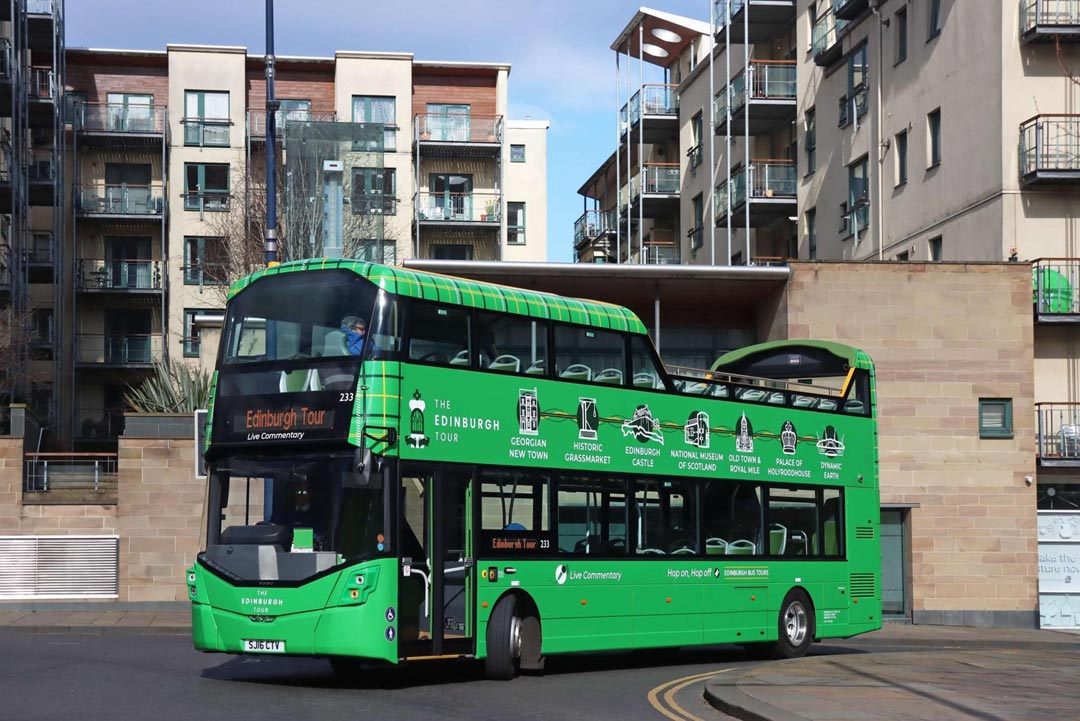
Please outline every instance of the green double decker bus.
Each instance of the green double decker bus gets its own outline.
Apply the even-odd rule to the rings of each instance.
[[[325,656],[342,672],[367,664],[454,657],[482,659],[489,677],[509,679],[520,669],[539,669],[552,654],[734,643],[765,656],[798,657],[817,639],[850,636],[881,628],[878,466],[873,364],[864,352],[832,342],[783,341],[749,347],[723,355],[708,369],[665,368],[638,317],[621,307],[361,262],[323,259],[288,263],[250,275],[230,288],[205,441],[208,476],[205,545],[187,574],[195,647],[208,652]]]

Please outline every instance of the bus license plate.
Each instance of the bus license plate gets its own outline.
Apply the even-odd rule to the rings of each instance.
[[[244,641],[244,651],[251,653],[285,653],[285,642],[282,640],[253,640],[249,639]]]

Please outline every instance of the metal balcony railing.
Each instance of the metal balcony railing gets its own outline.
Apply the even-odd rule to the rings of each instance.
[[[79,186],[75,189],[77,208],[78,212],[88,215],[127,215],[160,216],[164,210],[162,186],[158,184],[147,186],[123,185]]]
[[[9,38],[0,38],[0,78],[6,79],[10,78],[13,70],[12,57],[12,45]]]
[[[829,5],[827,12],[815,22],[812,33],[812,52],[814,56],[821,55],[835,46],[839,40],[840,34],[846,27],[848,21],[836,18]]]
[[[783,160],[756,160],[749,167],[749,183],[752,199],[795,198],[797,193],[797,170],[794,162]],[[747,174],[746,169],[741,168],[732,173],[732,185],[731,208],[741,207],[746,200]],[[714,199],[716,217],[723,217],[727,211],[727,184],[725,180],[717,189]]]
[[[589,210],[582,214],[575,222],[574,229],[575,245],[594,240],[609,232],[615,232],[615,214],[613,209],[607,210]]]
[[[1037,26],[1080,29],[1080,0],[1021,0],[1021,34],[1034,30]]]
[[[149,260],[123,260],[79,259],[76,281],[78,288],[89,290],[162,290],[161,261]]]
[[[1080,464],[1080,403],[1036,403],[1037,437],[1038,456],[1041,462],[1054,461],[1070,461]]]
[[[115,491],[118,478],[118,456],[113,453],[90,454],[30,453],[25,455],[25,479],[24,492],[29,493],[46,493],[52,491],[73,490]],[[118,437],[118,432],[108,437]]]
[[[189,146],[216,147],[229,147],[230,140],[231,121],[227,118],[215,118],[185,117],[180,121],[184,126],[184,145]]]
[[[276,128],[279,133],[278,141],[284,141],[284,132],[287,122],[336,122],[336,113],[315,113],[311,110],[299,109],[289,109],[287,110],[279,110],[275,115]],[[248,111],[247,116],[247,130],[249,137],[258,138],[265,138],[267,134],[267,116],[265,111]]]
[[[190,191],[183,194],[185,210],[204,212],[224,212],[229,210],[231,197],[230,193],[225,190],[207,190],[203,191]]]
[[[1043,258],[1035,261],[1033,265],[1033,303],[1036,314],[1043,316],[1065,315],[1080,315],[1080,295],[1077,291],[1080,286],[1080,259],[1072,258]]]
[[[31,182],[53,182],[55,179],[55,167],[51,159],[33,159],[28,166],[28,177]]]
[[[1024,121],[1020,126],[1020,157],[1021,173],[1025,176],[1044,171],[1058,171],[1075,172],[1080,171],[1080,115],[1066,114],[1041,114]]]
[[[796,96],[796,61],[772,61],[752,61],[749,70],[750,100],[794,100]],[[727,92],[721,91],[714,100],[715,116],[718,122],[726,115],[729,102],[732,114],[737,113],[745,105],[747,98],[747,73],[744,69],[738,73],[726,88]]]
[[[747,0],[714,0],[714,4],[713,16],[715,24],[714,33],[723,30],[727,23],[729,10],[728,6],[730,5],[730,15],[733,19],[744,7]],[[734,26],[731,32],[735,32]]]
[[[679,194],[681,186],[681,171],[678,163],[644,163],[642,170],[644,177],[644,191],[645,195],[656,194]]]
[[[53,70],[38,68],[30,71],[27,81],[27,93],[33,99],[50,100],[55,99],[57,90]]]
[[[679,98],[676,90],[678,86],[674,84],[663,84],[651,83],[644,84],[640,90],[633,95],[628,103],[623,105],[620,111],[620,120],[622,132],[639,120],[642,114],[647,115],[678,116]]]
[[[648,264],[659,265],[679,265],[679,248],[672,246],[656,246],[647,244],[645,248],[644,262]]]
[[[48,15],[53,15],[55,10],[55,5],[54,0],[27,0],[27,14]]]
[[[163,134],[167,125],[167,108],[147,105],[101,104],[79,103],[76,107],[76,117],[77,129],[82,132],[141,134]]]
[[[425,192],[419,193],[416,209],[419,221],[458,222],[472,222],[497,223],[501,221],[501,194],[488,192],[458,193]]]
[[[427,113],[414,116],[414,136],[421,142],[458,143],[501,143],[503,138],[504,121],[501,115],[486,116],[467,113]]]
[[[148,334],[80,334],[76,337],[77,361],[83,364],[149,364],[161,360],[163,356],[162,339],[160,335]]]
[[[38,233],[36,232],[32,234],[31,243],[31,247],[26,251],[29,264],[37,265],[52,264],[55,256],[55,245],[53,233]]]

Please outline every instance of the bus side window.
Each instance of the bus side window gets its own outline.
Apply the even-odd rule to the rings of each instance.
[[[466,309],[440,306],[430,303],[414,302],[411,306],[408,358],[413,361],[466,368],[471,367],[469,349],[469,313]]]
[[[558,520],[558,552],[579,555],[620,556],[626,554],[627,542],[627,523],[628,503],[625,483],[621,480],[574,476],[559,477],[557,488]]]
[[[624,336],[620,333],[579,326],[560,324],[555,327],[554,351],[555,355],[555,367],[557,376],[564,379],[618,385],[625,385]]]
[[[645,389],[664,389],[664,372],[657,366],[654,356],[650,351],[646,338],[642,336],[631,336],[631,361],[632,383],[634,387]]]
[[[547,323],[525,317],[501,313],[482,312],[477,312],[477,322],[475,336],[480,368],[499,372],[543,376],[545,372],[545,364],[547,353]]]

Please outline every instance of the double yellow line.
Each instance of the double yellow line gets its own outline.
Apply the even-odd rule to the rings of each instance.
[[[657,686],[648,693],[648,700],[651,706],[665,716],[673,721],[706,721],[700,717],[693,714],[680,706],[675,700],[676,694],[691,685],[708,679],[719,674],[735,670],[734,668],[726,668],[676,679]]]

